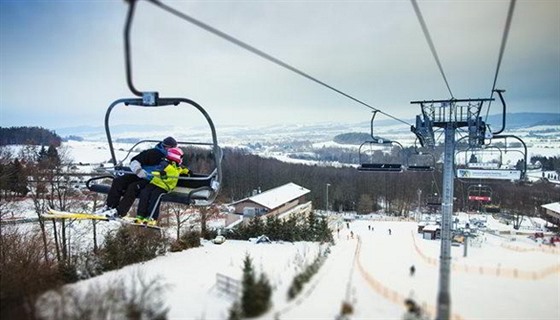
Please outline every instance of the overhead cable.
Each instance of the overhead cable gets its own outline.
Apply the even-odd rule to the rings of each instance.
[[[421,13],[418,5],[416,0],[411,0],[414,9],[422,29],[422,30],[430,48],[432,54],[435,59],[440,72],[444,80],[446,86],[453,100],[454,97],[445,74],[434,45],[425,22]]]
[[[516,0],[511,0],[509,8],[503,35],[502,36],[502,40],[495,74],[489,103],[485,120],[486,123],[489,113],[490,107],[495,89],[500,68],[508,37],[514,10]]]
[[[246,43],[215,28],[192,17],[186,14],[164,4],[158,0],[146,0],[168,12],[195,25],[200,28],[220,37],[246,50],[295,73],[323,86],[366,107],[378,112],[390,118],[410,126],[411,124],[407,122],[382,111],[326,83],[270,55]]]

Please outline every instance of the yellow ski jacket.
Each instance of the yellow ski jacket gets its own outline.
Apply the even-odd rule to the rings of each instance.
[[[178,177],[182,174],[188,174],[189,170],[187,168],[179,166],[174,162],[170,162],[163,170],[166,174],[162,177],[161,175],[156,175],[151,179],[150,183],[155,185],[167,191],[168,192],[173,190],[176,186],[178,182]]]

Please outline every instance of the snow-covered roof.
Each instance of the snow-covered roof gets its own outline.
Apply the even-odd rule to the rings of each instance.
[[[551,203],[543,205],[541,206],[544,208],[550,211],[552,211],[556,213],[560,214],[560,202],[554,202],[556,203]]]
[[[428,225],[423,228],[423,231],[438,231],[436,230],[440,229],[440,226],[439,225]]]
[[[239,203],[248,200],[254,202],[267,208],[272,209],[276,208],[281,205],[291,201],[300,197],[310,192],[311,191],[298,185],[291,182],[276,188],[271,189],[256,195],[236,202]]]

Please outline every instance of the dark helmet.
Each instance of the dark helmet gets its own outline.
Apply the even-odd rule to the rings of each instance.
[[[173,148],[177,147],[177,141],[172,137],[167,137],[162,141],[162,145],[165,147],[169,148]]]

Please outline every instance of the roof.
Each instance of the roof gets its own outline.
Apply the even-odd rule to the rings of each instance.
[[[284,204],[300,197],[310,192],[309,190],[291,182],[276,188],[271,189],[251,197],[240,200],[234,203],[235,204],[249,200],[265,207],[271,210],[276,208]]]
[[[554,216],[557,218],[559,218],[560,212],[560,202],[554,202],[556,203],[551,203],[540,206],[542,207],[549,211],[556,213],[556,215],[551,215]]]
[[[438,231],[436,230],[440,229],[440,226],[439,225],[428,225],[423,228],[423,231]]]

